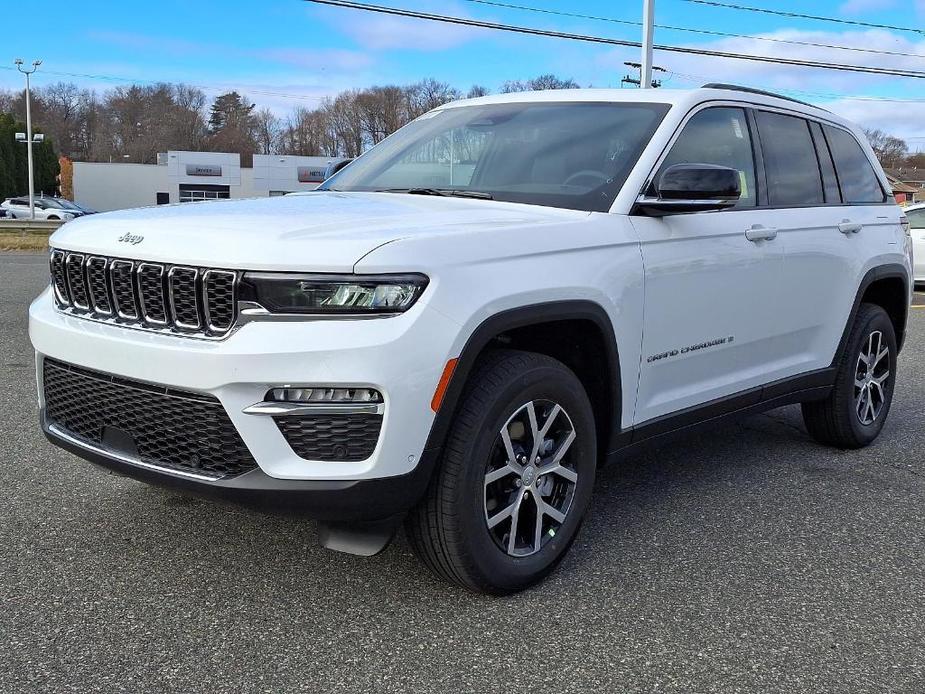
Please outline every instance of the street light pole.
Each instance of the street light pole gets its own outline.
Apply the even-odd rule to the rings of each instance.
[[[650,88],[652,84],[653,50],[654,32],[654,6],[655,0],[643,0],[643,27],[640,83],[640,88]]]
[[[30,77],[37,69],[42,64],[40,60],[33,61],[31,70],[23,69],[23,63],[22,59],[16,59],[15,62],[18,70],[25,75],[25,91],[26,113],[27,139],[27,155],[29,199],[30,219],[35,220],[34,201],[34,172],[32,143],[33,137],[32,130],[31,115]]]

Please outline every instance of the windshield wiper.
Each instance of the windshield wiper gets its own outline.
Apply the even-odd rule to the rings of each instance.
[[[489,193],[480,191],[463,190],[453,189],[440,189],[424,187],[416,187],[412,188],[404,188],[384,189],[377,192],[385,192],[452,197],[457,197],[479,199],[492,200],[493,196]]]

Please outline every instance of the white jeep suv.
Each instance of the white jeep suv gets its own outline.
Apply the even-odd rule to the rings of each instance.
[[[382,549],[402,522],[416,554],[439,576],[476,590],[503,593],[522,589],[551,572],[576,537],[601,462],[620,459],[627,448],[725,417],[801,402],[808,431],[823,444],[854,449],[875,440],[889,413],[912,288],[911,242],[907,224],[866,141],[856,128],[825,110],[758,91],[712,84],[692,91],[583,90],[501,95],[448,104],[418,118],[336,174],[317,191],[267,199],[193,203],[96,215],[70,223],[51,237],[51,284],[30,308],[30,335],[35,348],[42,428],[52,442],[99,465],[143,481],[315,517],[325,546],[367,555]]]

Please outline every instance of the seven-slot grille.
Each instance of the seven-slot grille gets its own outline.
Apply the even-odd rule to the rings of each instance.
[[[53,249],[49,258],[55,298],[59,308],[89,318],[154,330],[166,330],[207,337],[223,337],[233,327],[236,317],[237,273],[227,270],[192,267],[114,258]]]

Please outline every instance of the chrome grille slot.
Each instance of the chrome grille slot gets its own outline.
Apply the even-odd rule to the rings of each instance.
[[[124,319],[135,320],[139,319],[134,281],[134,262],[125,260],[113,260],[110,266],[110,271],[115,307],[118,317]]]
[[[83,310],[89,310],[89,301],[84,271],[84,265],[85,255],[76,253],[69,253],[66,258],[65,264],[67,283],[71,300],[75,308]]]
[[[203,292],[205,300],[205,315],[207,326],[213,332],[225,332],[231,328],[236,316],[236,300],[235,296],[236,284],[236,273],[223,270],[209,270],[204,274],[203,283]]]
[[[65,263],[65,252],[55,250],[50,254],[50,266],[55,297],[59,306],[66,306],[70,304],[70,293],[68,289],[67,283]]]
[[[137,279],[139,294],[139,302],[143,319],[147,322],[156,325],[167,325],[167,310],[164,292],[164,265],[149,263],[140,263],[137,270]]]
[[[176,327],[186,330],[198,330],[201,326],[198,292],[197,287],[198,270],[193,268],[173,266],[168,273],[168,286],[171,314]]]
[[[90,303],[94,312],[105,316],[112,315],[113,309],[109,291],[108,272],[108,259],[101,257],[95,256],[88,259],[86,265],[86,272]]]
[[[225,337],[234,327],[238,315],[237,298],[238,273],[230,270],[194,267],[108,257],[52,249],[49,260],[52,287],[57,307],[60,311],[88,319],[137,329],[195,337],[217,339]]]

